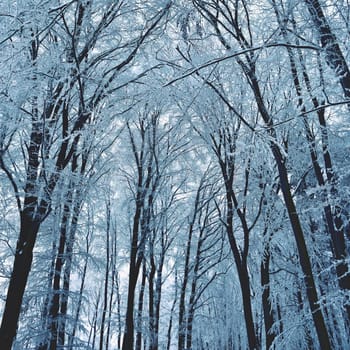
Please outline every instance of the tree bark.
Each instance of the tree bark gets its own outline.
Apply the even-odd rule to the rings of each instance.
[[[20,237],[17,243],[13,268],[8,289],[5,307],[3,314],[2,322],[0,330],[0,342],[2,350],[11,350],[13,342],[15,338],[17,330],[17,325],[20,313],[24,293],[32,263],[33,255],[33,250],[40,224],[39,220],[34,218],[34,211],[27,207],[21,214],[21,220]]]

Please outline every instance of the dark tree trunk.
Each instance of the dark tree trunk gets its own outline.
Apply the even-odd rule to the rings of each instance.
[[[137,328],[136,341],[135,350],[141,350],[142,344],[142,326],[143,310],[144,296],[146,281],[147,274],[146,271],[146,262],[144,261],[143,263],[142,276],[138,302],[137,319]]]
[[[135,292],[138,276],[138,269],[134,266],[130,266],[129,273],[129,284],[128,291],[127,310],[125,324],[125,328],[123,342],[122,350],[133,350],[134,342],[134,321],[133,312],[134,304]]]
[[[141,264],[144,258],[144,249],[146,242],[147,234],[149,230],[149,210],[152,205],[152,193],[149,193],[153,174],[153,158],[154,154],[151,152],[146,152],[146,147],[145,142],[147,127],[144,120],[140,120],[140,137],[142,141],[140,150],[138,152],[135,142],[135,138],[128,123],[127,125],[129,132],[131,144],[137,167],[138,178],[137,176],[136,204],[135,213],[133,219],[133,224],[131,241],[129,273],[128,293],[127,306],[125,321],[125,328],[123,340],[122,350],[133,350],[134,346],[134,309],[135,293],[138,277],[140,270]],[[148,210],[145,209],[145,202],[148,194]],[[153,151],[152,145],[148,145]]]
[[[156,350],[157,346],[155,342],[155,335],[156,337],[155,330],[155,299],[154,280],[156,272],[156,268],[154,259],[153,252],[151,253],[150,264],[151,268],[149,272],[149,338],[150,336],[149,350]]]
[[[129,276],[127,306],[125,322],[125,328],[123,340],[122,350],[133,350],[134,346],[134,310],[135,292],[139,273],[141,264],[143,259],[143,252],[139,252],[139,257],[138,254],[139,249],[138,242],[139,242],[138,237],[139,224],[141,219],[141,213],[140,198],[137,202],[137,207],[136,212],[134,217],[133,234],[130,257]]]
[[[79,297],[77,305],[74,319],[72,328],[72,332],[69,338],[68,347],[70,349],[74,348],[73,347],[76,330],[78,325],[83,298],[83,294],[85,286],[85,282],[88,264],[90,247],[89,232],[86,237],[86,254],[85,261],[82,274],[82,278],[79,291]]]
[[[48,314],[49,314],[52,297],[52,293],[47,293],[45,299],[42,314],[42,328],[45,332],[47,329],[47,333],[44,338],[45,339],[42,339],[37,347],[37,350],[46,350],[49,339],[48,340],[49,332],[49,323]],[[51,291],[55,274],[55,266],[56,260],[52,258],[50,270],[48,277],[48,281],[47,290]],[[51,255],[54,258],[57,252],[57,248],[55,240],[53,240]]]
[[[256,337],[251,301],[251,295],[250,282],[247,264],[247,259],[249,239],[249,230],[242,212],[240,212],[233,190],[233,173],[228,173],[231,167],[233,172],[233,165],[229,164],[229,169],[226,168],[228,165],[221,161],[221,168],[225,182],[226,189],[227,211],[227,217],[226,228],[227,234],[237,270],[240,284],[243,304],[243,309],[246,327],[248,344],[250,350],[256,350],[258,346],[258,342]],[[234,234],[233,223],[233,215],[235,208],[237,212],[241,222],[245,238],[245,248],[242,254],[237,244]]]
[[[192,349],[192,341],[193,323],[195,314],[196,304],[196,299],[198,291],[197,289],[198,277],[200,267],[202,248],[204,241],[204,234],[205,228],[201,228],[197,243],[196,254],[194,262],[193,273],[191,285],[191,290],[188,304],[188,309],[186,327],[186,349]]]
[[[52,290],[48,291],[52,298],[51,302],[48,315],[47,314],[49,325],[48,324],[49,338],[49,350],[55,350],[57,347],[58,335],[59,321],[59,311],[61,294],[61,289],[60,284],[62,276],[62,271],[65,260],[65,250],[67,238],[68,222],[71,210],[71,203],[72,205],[71,196],[72,194],[70,190],[68,190],[68,199],[63,208],[60,231],[60,236],[57,254],[55,263],[55,267]],[[44,350],[47,347],[44,345]]]
[[[194,214],[191,223],[190,223],[188,236],[185,255],[185,259],[184,274],[182,283],[180,291],[179,310],[178,317],[178,350],[184,350],[185,342],[185,336],[186,330],[185,321],[186,305],[185,305],[187,285],[189,281],[190,265],[191,244],[192,242],[193,228],[196,217],[197,210],[199,198],[199,191],[198,189],[195,205]]]
[[[134,217],[133,229],[133,233],[130,256],[129,275],[127,306],[125,322],[125,328],[123,340],[122,350],[133,350],[134,344],[134,307],[135,293],[140,267],[143,258],[138,255],[138,244],[139,226],[141,218],[141,196],[140,192],[136,202],[136,211]]]
[[[112,269],[111,284],[109,300],[108,311],[108,322],[106,338],[106,345],[105,350],[109,350],[110,338],[111,329],[112,323],[112,314],[114,302],[114,287],[116,282],[117,272],[116,266],[117,262],[117,233],[115,227],[113,229],[112,243],[111,241],[112,247],[112,252],[111,261]],[[108,215],[110,215],[110,210],[108,210]]]
[[[57,344],[58,348],[62,348],[65,346],[66,330],[68,308],[68,304],[70,288],[70,280],[72,267],[73,257],[73,251],[79,216],[82,202],[82,197],[79,188],[75,193],[75,197],[73,205],[71,209],[71,213],[72,212],[69,230],[69,235],[67,238],[65,253],[65,265],[63,273],[63,286],[60,301],[60,321],[58,324],[58,331]]]
[[[254,324],[251,303],[251,294],[249,276],[245,259],[243,262],[233,234],[233,226],[232,217],[228,219],[227,231],[232,253],[233,253],[234,258],[239,278],[242,297],[244,314],[248,341],[249,347],[250,350],[257,350],[257,343]]]
[[[273,326],[275,322],[274,317],[273,310],[270,298],[270,274],[269,270],[270,262],[270,257],[269,246],[265,247],[265,251],[261,265],[261,285],[263,290],[262,295],[262,302],[264,319],[265,331],[265,340],[266,350],[270,349],[272,344],[274,340],[277,335],[273,329]]]
[[[88,341],[88,345],[90,345],[90,342],[92,336],[92,340],[91,347],[93,349],[95,349],[96,335],[97,337],[98,328],[97,324],[98,320],[98,313],[99,309],[100,299],[101,292],[99,290],[99,294],[97,295],[95,309],[94,315],[93,317],[91,330],[90,332]]]
[[[162,274],[164,262],[165,255],[164,246],[162,251],[159,263],[157,270],[157,275],[155,285],[155,300],[154,304],[155,310],[154,334],[154,350],[158,350],[159,342],[159,336],[160,314],[160,305],[161,301],[162,285]]]
[[[171,339],[173,320],[173,316],[175,311],[177,299],[177,277],[177,272],[175,269],[175,290],[174,297],[170,313],[170,317],[169,322],[167,333],[167,343],[166,350],[170,350],[171,344]]]
[[[0,331],[0,342],[2,350],[11,350],[13,342],[15,338],[17,330],[17,325],[21,309],[22,302],[25,289],[32,263],[33,253],[33,249],[36,239],[38,231],[40,226],[40,222],[34,218],[34,209],[28,208],[21,212],[21,222],[20,237],[17,243],[13,268],[8,289],[6,301]]]
[[[191,253],[191,248],[195,224],[200,210],[202,210],[201,205],[201,193],[203,189],[204,184],[203,182],[204,178],[203,178],[197,190],[196,195],[193,212],[193,215],[189,224],[188,238],[187,238],[185,254],[184,273],[182,284],[180,290],[179,310],[178,317],[178,350],[184,350],[185,346],[187,329],[186,322],[186,298],[187,286],[189,282],[191,269],[190,263]]]
[[[117,302],[117,306],[118,324],[118,331],[117,344],[119,350],[121,347],[122,328],[121,311],[121,297],[119,289],[119,276],[117,273],[116,280],[116,286]]]
[[[99,345],[99,350],[103,350],[103,346],[105,341],[104,336],[105,327],[106,321],[106,317],[108,305],[108,292],[110,264],[111,264],[110,259],[110,204],[109,202],[107,203],[106,214],[107,227],[106,230],[106,251],[105,274],[104,288],[103,297],[103,306],[101,322],[100,338]]]
[[[193,278],[191,286],[191,292],[189,300],[189,304],[188,311],[186,329],[186,349],[192,349],[192,340],[193,324],[195,312],[195,300],[197,289],[197,278],[196,274]]]

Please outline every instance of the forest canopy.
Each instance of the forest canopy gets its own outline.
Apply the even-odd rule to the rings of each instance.
[[[120,349],[125,350],[350,349],[350,202],[350,6],[346,0],[50,0],[1,0],[0,7],[0,350]]]

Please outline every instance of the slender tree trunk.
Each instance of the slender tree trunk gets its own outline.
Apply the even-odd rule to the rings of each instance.
[[[49,290],[49,294],[52,299],[50,305],[48,316],[48,320],[49,324],[48,328],[49,334],[49,349],[54,350],[57,348],[58,340],[58,333],[59,325],[62,321],[59,317],[59,313],[61,294],[62,290],[60,285],[62,276],[62,271],[65,261],[65,251],[67,240],[67,235],[69,220],[72,208],[72,185],[70,182],[67,194],[67,199],[63,206],[63,210],[60,227],[60,236],[57,254],[56,257],[54,275],[52,289]]]
[[[110,261],[110,203],[108,203],[107,206],[107,218],[106,241],[106,251],[105,274],[104,288],[103,299],[103,306],[101,324],[100,337],[99,346],[99,350],[103,350],[104,340],[104,334],[106,318],[108,303],[108,283],[109,279]]]
[[[234,258],[236,265],[237,270],[240,283],[243,304],[243,308],[245,320],[247,335],[248,342],[250,350],[257,350],[257,343],[254,324],[251,303],[251,294],[249,276],[247,268],[245,262],[241,260],[240,254],[234,237],[232,227],[227,227],[229,240],[231,248]]]
[[[270,298],[270,274],[269,270],[270,262],[270,253],[269,244],[267,243],[261,264],[261,285],[263,290],[262,295],[262,302],[264,319],[265,331],[265,345],[267,350],[270,349],[277,335],[273,329],[273,326],[275,322],[274,318],[273,309]]]
[[[12,345],[16,335],[21,308],[26,285],[32,264],[34,246],[40,226],[47,213],[49,205],[45,199],[38,200],[36,186],[39,176],[38,171],[40,163],[39,157],[42,141],[42,123],[38,115],[37,98],[35,95],[32,102],[32,129],[30,133],[30,142],[28,148],[28,156],[26,174],[26,181],[24,190],[25,196],[22,209],[20,206],[20,201],[17,197],[20,220],[20,232],[17,242],[12,271],[0,328],[0,342],[2,350],[11,350]],[[32,63],[32,68],[35,68],[39,42],[36,39],[31,42],[31,48],[30,52]],[[47,190],[47,194],[49,195],[57,183],[53,180]],[[4,166],[1,156],[1,161],[0,165],[3,170]],[[32,81],[36,80],[35,73]]]
[[[149,345],[149,350],[156,350],[155,339],[155,307],[154,303],[155,301],[154,280],[156,272],[156,268],[154,259],[153,254],[153,252],[151,252],[150,263],[151,269],[150,267],[149,276],[149,336],[150,340]]]
[[[129,124],[127,125],[129,130],[130,139],[137,167],[138,178],[137,179],[136,202],[136,206],[133,223],[130,254],[129,275],[127,307],[125,321],[125,328],[123,340],[122,350],[133,350],[134,346],[134,304],[136,287],[141,264],[144,258],[144,249],[146,242],[146,233],[148,232],[149,216],[145,207],[145,199],[150,188],[152,177],[153,154],[147,154],[145,146],[146,127],[145,126],[144,121],[140,120],[140,136],[142,140],[141,150],[138,153],[135,143],[135,137],[132,133]],[[151,193],[148,197],[152,197]],[[148,165],[146,167],[144,162]],[[147,155],[148,157],[146,162]]]
[[[117,344],[119,350],[121,347],[122,328],[121,311],[121,297],[119,287],[119,276],[117,273],[116,280],[116,284],[117,302],[117,306],[118,324],[118,331]]]
[[[192,340],[193,324],[195,313],[197,290],[198,276],[200,265],[201,256],[204,239],[203,240],[204,232],[204,228],[201,228],[197,243],[195,261],[194,260],[193,274],[192,278],[190,295],[188,304],[188,308],[186,326],[186,349],[192,349]]]
[[[100,300],[101,292],[100,290],[96,299],[96,303],[95,310],[92,322],[92,326],[88,341],[88,345],[90,345],[90,340],[92,335],[92,339],[91,348],[94,349],[95,349],[95,344],[97,335],[98,325],[97,327],[98,317],[99,306]]]
[[[233,229],[234,195],[232,191],[233,185],[233,177],[227,174],[225,166],[221,163],[226,189],[227,207],[227,219],[226,228],[227,234],[237,270],[239,279],[242,297],[244,314],[247,334],[247,338],[250,350],[257,350],[257,343],[251,303],[251,295],[250,282],[247,264],[247,255],[242,255],[239,249],[235,238]],[[243,226],[243,230],[246,231],[248,226],[241,220]],[[249,235],[249,232],[245,232],[245,236]]]
[[[166,350],[170,350],[171,345],[171,341],[172,337],[171,338],[172,332],[173,316],[175,311],[177,300],[177,280],[178,282],[177,276],[177,272],[175,269],[175,290],[174,297],[170,313],[169,323],[167,333],[167,343]]]
[[[190,222],[187,243],[186,247],[185,256],[184,274],[182,283],[180,291],[179,310],[178,317],[178,350],[184,350],[185,342],[186,326],[185,321],[186,307],[185,303],[186,299],[186,295],[187,285],[189,283],[190,265],[191,248],[193,232],[199,206],[200,197],[201,185],[200,185],[197,191],[196,196],[194,207],[194,212]]]
[[[137,328],[136,341],[135,350],[141,350],[142,344],[142,327],[143,321],[142,323],[143,313],[144,294],[145,290],[147,273],[146,272],[146,262],[144,261],[143,263],[142,276],[140,289],[139,294],[138,304],[137,321]]]
[[[139,242],[138,238],[139,232],[138,233],[141,216],[141,206],[140,202],[141,198],[137,201],[137,206],[134,218],[133,233],[130,256],[129,275],[128,289],[127,306],[125,324],[125,328],[123,340],[122,350],[133,350],[134,344],[134,308],[135,292],[139,273],[141,264],[143,259],[143,252],[139,252]],[[138,257],[138,253],[140,254]]]
[[[73,251],[75,239],[82,201],[82,196],[78,185],[78,189],[75,193],[69,230],[69,235],[67,241],[65,253],[65,265],[63,273],[63,284],[62,293],[60,301],[60,321],[59,323],[57,343],[58,348],[64,348],[65,344],[66,334],[66,330],[68,307],[69,296],[70,288],[70,281],[73,259]]]
[[[190,226],[189,235],[187,242],[186,252],[185,259],[184,274],[180,292],[179,308],[178,319],[178,350],[184,350],[185,340],[185,334],[186,330],[185,323],[185,314],[186,312],[185,307],[186,292],[189,276],[189,263],[191,246],[193,229],[193,222]]]
[[[47,293],[45,298],[43,310],[42,315],[42,329],[47,332],[46,333],[45,337],[40,342],[37,347],[37,350],[46,350],[47,348],[47,344],[49,340],[49,330],[48,332],[49,321],[48,316],[50,308],[52,297],[51,293]],[[55,274],[55,264],[56,262],[54,258],[52,258],[51,263],[50,271],[48,276],[48,280],[47,291],[51,291]],[[51,257],[55,257],[55,256],[57,252],[56,240],[53,240],[52,248],[51,253]]]
[[[155,310],[154,334],[154,350],[158,350],[159,342],[159,336],[160,314],[160,308],[162,292],[162,274],[164,263],[165,255],[165,251],[163,248],[161,255],[160,260],[158,264],[156,280],[155,285],[155,300],[154,304]]]
[[[86,256],[83,270],[82,274],[82,278],[79,291],[79,297],[76,310],[74,321],[73,320],[72,332],[71,336],[69,338],[68,345],[68,349],[72,349],[73,347],[74,340],[78,323],[79,320],[82,303],[83,297],[83,293],[85,286],[85,282],[88,263],[89,257],[89,249],[90,245],[89,236],[88,238],[89,232],[86,238]]]
[[[106,345],[105,350],[109,350],[110,339],[110,335],[112,318],[112,314],[114,303],[113,298],[114,300],[114,288],[116,281],[117,272],[116,268],[117,258],[117,233],[115,228],[113,229],[112,246],[112,256],[111,260],[112,270],[111,283],[111,287],[109,299],[108,314],[108,322],[106,338]]]
[[[283,324],[281,308],[279,303],[277,303],[277,316],[278,322],[279,334],[282,335],[283,335]]]
[[[195,300],[197,288],[197,276],[194,276],[192,281],[191,288],[191,292],[189,300],[188,313],[187,317],[186,332],[186,349],[192,349],[192,338],[193,324],[195,312]]]

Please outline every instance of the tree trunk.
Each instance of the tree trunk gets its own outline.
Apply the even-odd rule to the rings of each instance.
[[[118,324],[118,329],[117,346],[119,350],[121,347],[122,328],[121,311],[121,297],[119,287],[119,276],[117,273],[116,280],[116,286],[117,302],[117,306]]]
[[[112,324],[112,315],[114,303],[114,286],[116,282],[117,272],[116,265],[117,267],[117,233],[115,227],[113,228],[112,245],[112,250],[111,263],[112,269],[111,284],[109,300],[108,311],[108,322],[106,338],[106,345],[105,350],[109,350],[110,338],[111,328]],[[119,349],[119,344],[118,347]]]
[[[185,258],[184,274],[182,283],[180,291],[179,310],[178,317],[178,350],[184,350],[185,342],[185,334],[186,330],[185,323],[185,314],[186,312],[185,307],[186,291],[189,278],[190,266],[190,260],[191,246],[193,230],[196,214],[196,207],[195,212],[191,223],[190,224],[188,237],[186,249]],[[196,203],[195,205],[197,205],[199,197],[198,198],[199,194],[197,194]]]
[[[266,350],[270,349],[273,342],[277,335],[273,329],[273,326],[275,322],[273,312],[272,306],[270,298],[270,274],[269,270],[270,262],[270,254],[268,242],[264,253],[263,259],[261,263],[261,285],[263,290],[262,295],[262,302],[264,319],[265,333],[265,338]]]
[[[89,236],[89,232],[86,237],[86,254],[85,261],[82,274],[82,278],[79,291],[79,297],[78,301],[75,315],[72,328],[72,332],[69,338],[68,345],[68,349],[72,349],[73,347],[74,340],[76,331],[77,328],[81,310],[83,298],[83,294],[85,286],[85,282],[88,264],[89,256],[90,245]]]
[[[125,324],[125,328],[123,340],[122,350],[133,350],[134,344],[134,308],[135,292],[139,273],[141,264],[143,259],[143,251],[139,252],[139,257],[138,254],[139,249],[138,242],[139,226],[141,218],[141,213],[140,198],[137,202],[137,206],[134,218],[133,233],[130,256],[129,275],[127,306]]]
[[[242,297],[245,322],[247,334],[247,338],[250,350],[257,350],[257,341],[255,331],[252,309],[251,302],[251,295],[249,275],[247,265],[247,256],[242,256],[236,241],[233,228],[234,196],[232,191],[233,185],[233,177],[227,174],[225,166],[221,165],[226,187],[227,209],[227,217],[226,230],[238,274]],[[245,236],[249,235],[247,226],[241,218],[242,225],[245,232]],[[249,251],[245,250],[246,254]]]
[[[155,299],[154,280],[156,272],[156,268],[154,259],[153,252],[151,252],[150,263],[151,269],[150,267],[149,276],[149,338],[150,336],[149,350],[156,350],[155,337],[156,336],[155,331],[155,303],[154,305]],[[152,250],[152,248],[149,249]]]
[[[123,340],[122,350],[133,350],[134,344],[134,319],[133,315],[134,311],[134,305],[135,293],[138,276],[138,270],[136,266],[130,265],[129,274],[128,298],[127,303],[127,308],[125,324],[125,328]]]
[[[88,343],[88,347],[90,344],[90,340],[92,335],[92,339],[91,348],[94,349],[95,349],[95,345],[98,328],[97,326],[98,316],[99,307],[101,291],[100,290],[97,296],[94,315],[93,317],[91,330],[89,336]]]
[[[161,294],[162,292],[162,274],[164,263],[165,253],[164,249],[162,252],[157,270],[157,275],[155,285],[155,312],[154,333],[154,350],[158,350],[159,336],[160,313]]]
[[[20,314],[23,297],[28,278],[31,268],[33,256],[33,250],[40,224],[39,220],[35,218],[35,208],[25,208],[21,213],[21,222],[19,239],[17,242],[13,268],[7,293],[7,295],[0,331],[0,342],[2,350],[11,350],[13,342],[15,338],[17,330],[17,326]]]
[[[105,274],[104,288],[103,299],[103,307],[101,323],[100,337],[99,346],[99,350],[103,350],[104,340],[104,334],[108,304],[108,286],[110,266],[111,262],[110,261],[110,202],[109,202],[105,205],[107,206],[106,211],[106,219],[107,223],[106,234],[106,251]]]
[[[167,343],[166,350],[170,350],[171,344],[172,327],[173,323],[173,317],[176,306],[177,300],[177,293],[178,289],[177,276],[177,270],[175,270],[175,291],[172,306],[170,311],[170,315],[168,328],[167,333]]]
[[[144,296],[146,281],[147,274],[146,271],[146,262],[144,261],[143,263],[142,276],[140,289],[139,294],[138,304],[137,321],[137,328],[136,341],[135,350],[141,350],[142,344],[142,328],[143,308]]]
[[[62,270],[64,265],[65,259],[65,250],[67,238],[68,222],[71,210],[72,200],[72,193],[69,187],[67,195],[67,200],[63,207],[63,211],[61,220],[60,231],[60,236],[57,254],[56,257],[54,274],[52,290],[50,289],[48,293],[51,295],[51,301],[48,316],[47,314],[48,319],[49,325],[48,325],[50,350],[54,350],[57,348],[58,336],[58,332],[59,324],[61,320],[59,320],[59,311],[61,294],[61,289],[60,284],[62,276]],[[43,349],[46,349],[45,345]]]
[[[257,350],[257,343],[254,324],[251,303],[251,294],[249,276],[246,264],[246,262],[241,260],[240,254],[234,237],[232,227],[227,226],[229,242],[230,242],[231,250],[233,254],[239,278],[242,297],[244,314],[247,334],[247,338],[250,350]]]

